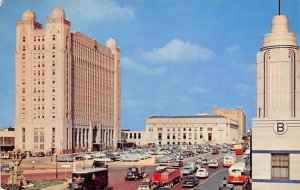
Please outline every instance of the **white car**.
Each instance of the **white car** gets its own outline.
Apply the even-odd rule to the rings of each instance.
[[[201,178],[205,178],[209,176],[209,173],[206,168],[201,168],[199,169],[198,169],[195,175],[197,177]]]
[[[106,157],[97,157],[99,158],[95,158],[94,160],[104,162],[111,162],[112,160],[110,158]]]
[[[216,167],[217,168],[219,164],[218,163],[216,159],[211,159],[209,162],[208,167]]]

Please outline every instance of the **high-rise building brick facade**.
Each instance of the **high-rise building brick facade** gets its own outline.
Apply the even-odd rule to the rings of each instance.
[[[214,115],[221,115],[236,121],[238,122],[239,130],[239,140],[243,139],[242,138],[246,133],[246,116],[243,108],[241,107],[237,107],[236,109],[224,108],[219,108],[215,106],[214,106],[212,111]]]
[[[121,134],[120,129],[121,122],[120,107],[120,89],[121,85],[120,76],[120,51],[115,40],[111,38],[106,42],[106,46],[78,32],[71,32],[71,22],[66,18],[65,11],[60,8],[55,8],[52,12],[51,17],[47,18],[45,28],[37,22],[35,13],[29,10],[24,11],[21,19],[16,21],[16,112],[15,116],[16,136],[16,147],[23,150],[67,152],[85,150],[96,150],[112,148],[116,148]]]

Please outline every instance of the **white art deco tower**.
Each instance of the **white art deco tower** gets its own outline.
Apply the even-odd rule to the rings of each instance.
[[[300,71],[299,48],[296,41],[296,36],[288,31],[288,20],[286,16],[282,15],[273,16],[271,33],[264,36],[262,47],[257,55],[257,116],[253,120],[253,125],[252,132],[253,136],[252,157],[252,172],[253,183],[252,190],[270,189],[274,190],[279,189],[300,190]]]

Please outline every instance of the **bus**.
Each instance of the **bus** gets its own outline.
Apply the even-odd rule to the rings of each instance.
[[[223,163],[223,167],[229,167],[233,165],[234,163],[235,165],[236,159],[236,155],[234,154],[228,154],[224,156]]]
[[[72,173],[72,182],[87,190],[106,190],[108,186],[108,172],[107,168],[88,168],[90,169],[80,170],[76,171]]]
[[[243,145],[241,144],[235,144],[234,147],[234,151],[236,155],[239,155],[243,154]]]
[[[247,179],[245,175],[245,173],[246,167],[244,162],[239,162],[234,164],[229,168],[228,175],[228,182],[231,183],[238,183],[243,184],[245,183]]]

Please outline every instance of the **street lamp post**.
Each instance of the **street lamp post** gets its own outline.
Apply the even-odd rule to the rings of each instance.
[[[55,155],[56,160],[55,158],[56,162],[56,180],[58,177],[58,172],[57,159],[57,152]]]

